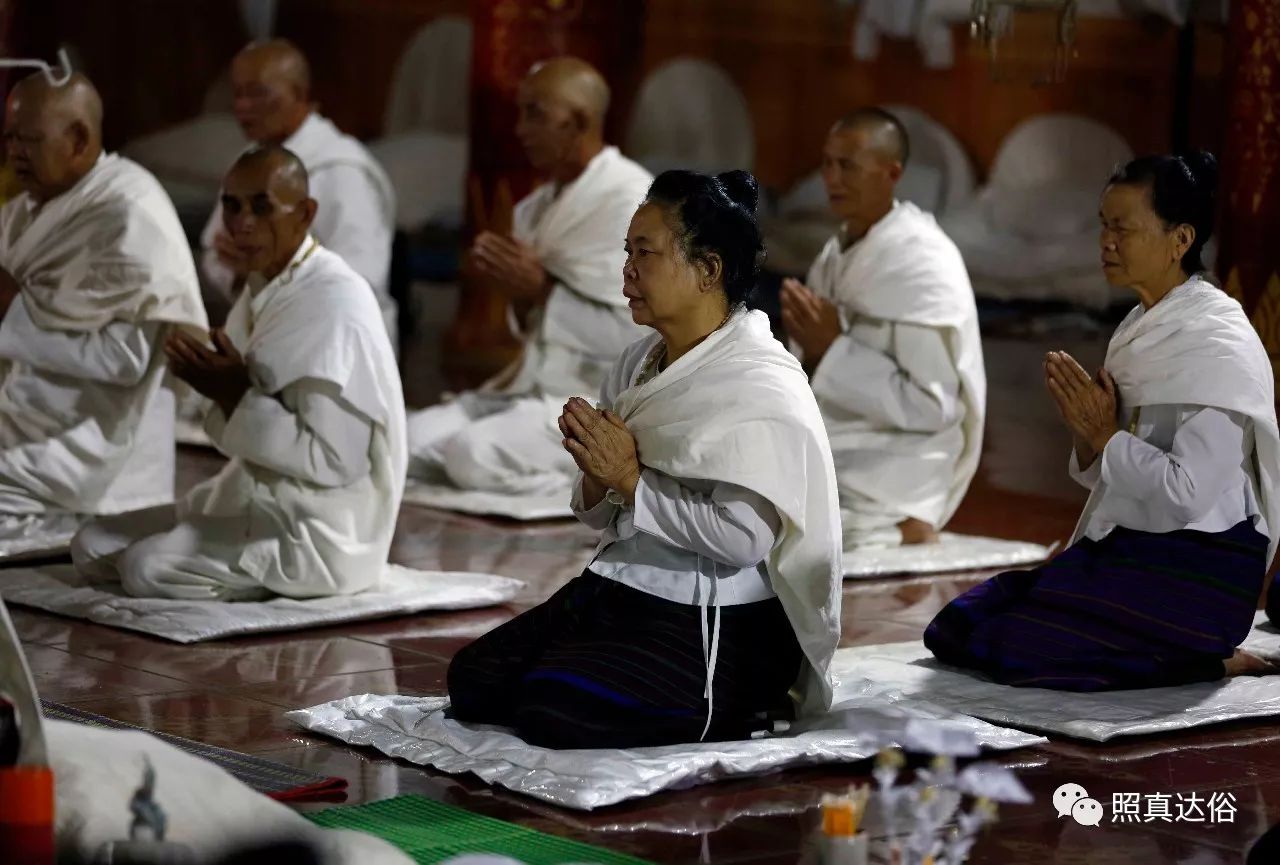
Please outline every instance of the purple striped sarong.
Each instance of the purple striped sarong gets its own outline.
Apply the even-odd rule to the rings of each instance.
[[[1186,530],[1157,534],[1117,528],[1101,541],[1082,539],[1050,562],[1033,570],[1002,573],[956,598],[941,611],[926,629],[924,643],[943,663],[976,669],[1005,684],[1071,691],[1093,691],[1164,686],[1219,679],[1224,675],[1223,663],[1249,633],[1265,577],[1268,540],[1247,520],[1221,533]]]
[[[706,676],[699,607],[669,601],[587,571],[564,586],[546,601],[476,640],[456,653],[447,673],[452,716],[461,721],[512,726],[530,744],[559,748],[617,748],[698,742],[707,719]],[[707,741],[745,738],[791,712],[788,692],[800,674],[803,653],[779,599],[722,607],[719,648],[714,676],[714,713]]]

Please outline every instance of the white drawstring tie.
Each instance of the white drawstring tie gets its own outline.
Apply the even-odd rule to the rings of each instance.
[[[706,673],[704,696],[708,702],[706,721],[699,741],[705,741],[712,721],[714,676],[718,657],[721,622],[721,608],[716,602],[718,591],[717,568],[715,560],[711,561],[712,570],[709,591],[701,592],[701,584],[703,560],[699,554],[697,562],[698,566],[700,602],[699,606],[704,662]],[[710,637],[708,633],[708,605],[712,606],[714,619]]]

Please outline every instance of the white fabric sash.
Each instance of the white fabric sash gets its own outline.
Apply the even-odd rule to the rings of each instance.
[[[95,331],[116,320],[137,324],[157,320],[208,330],[190,249],[174,208],[159,183],[143,168],[123,157],[108,153],[73,188],[33,211],[31,196],[23,193],[0,209],[0,262],[20,283],[31,319],[42,329],[80,332]]]
[[[961,255],[930,215],[910,203],[896,202],[892,211],[871,228],[864,238],[842,253],[838,237],[830,239],[810,269],[807,282],[814,292],[834,302],[846,318],[862,317],[944,330],[951,357],[959,376],[965,413],[962,428],[965,443],[956,465],[940,525],[945,524],[956,511],[976,471],[982,449],[987,387],[974,295]]]
[[[605,148],[592,159],[580,176],[560,189],[558,195],[552,184],[544,184],[518,203],[513,214],[513,234],[532,245],[545,269],[569,289],[594,301],[617,307],[624,307],[628,304],[622,293],[622,269],[625,259],[623,247],[627,227],[653,179],[642,167],[622,156],[614,146]]]
[[[832,460],[821,416],[801,366],[772,335],[764,313],[740,311],[713,335],[648,382],[622,390],[614,407],[636,437],[641,463],[675,478],[734,483],[761,495],[776,508],[783,522],[778,539],[766,562],[771,580],[808,660],[809,669],[800,682],[804,711],[822,711],[830,706],[832,686],[828,670],[840,634],[841,536],[838,500]],[[660,338],[657,334],[628,347],[614,372],[636,368],[636,357],[648,353]]]
[[[1146,405],[1190,404],[1210,407],[1245,415],[1253,422],[1258,496],[1270,535],[1269,560],[1274,557],[1280,532],[1280,496],[1276,496],[1280,473],[1280,441],[1275,410],[1273,372],[1267,352],[1238,302],[1201,277],[1195,275],[1148,310],[1138,304],[1121,323],[1109,343],[1104,366],[1116,381],[1120,403],[1126,411]],[[1086,505],[1071,542],[1078,540],[1105,494],[1106,483],[1099,479]]]
[[[317,174],[335,165],[346,165],[358,168],[372,179],[378,191],[383,209],[384,221],[388,224],[394,224],[396,204],[395,191],[385,171],[372,155],[357,139],[343,133],[328,119],[313,112],[298,130],[286,141],[285,146],[302,160],[309,174]]]

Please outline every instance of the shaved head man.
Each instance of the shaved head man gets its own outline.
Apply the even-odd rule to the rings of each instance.
[[[427,479],[444,473],[454,487],[504,494],[567,494],[577,468],[561,447],[555,420],[565,399],[577,395],[594,399],[619,352],[641,334],[629,315],[621,289],[622,245],[630,219],[653,179],[647,171],[604,142],[603,131],[610,90],[599,72],[580,58],[561,57],[534,64],[518,87],[516,133],[533,168],[548,180],[515,206],[511,235],[481,231],[466,259],[468,271],[505,297],[526,344],[518,363],[477,391],[412,414],[409,432],[413,474]]]
[[[282,39],[250,43],[232,60],[231,75],[234,114],[247,138],[261,144],[282,144],[299,129],[313,109],[310,99],[311,77],[307,60],[292,42]]]
[[[396,361],[374,298],[355,271],[308,232],[318,211],[302,159],[282,146],[268,143],[245,152],[225,175],[220,203],[224,228],[245,264],[247,281],[223,329],[213,331],[210,345],[187,334],[174,334],[165,345],[172,372],[213,404],[204,423],[208,436],[231,460],[217,476],[193,488],[175,507],[151,508],[87,524],[72,544],[73,562],[93,579],[118,580],[130,595],[195,600],[242,600],[274,595],[303,598],[355,593],[379,585],[394,529],[406,472],[403,396]]]
[[[5,109],[6,153],[23,191],[0,210],[0,550],[12,555],[14,537],[58,528],[90,516],[172,501],[174,477],[173,399],[161,386],[165,359],[159,349],[168,330],[181,324],[204,332],[207,326],[190,251],[171,202],[154,178],[138,165],[101,149],[102,103],[91,81],[78,73],[59,86],[37,72],[13,86]]]
[[[556,182],[564,183],[573,179],[604,146],[603,129],[610,96],[609,89],[602,77],[592,66],[576,58],[566,57],[545,61],[534,66],[520,84],[517,93],[518,120],[515,131],[533,167]]]
[[[102,103],[96,89],[85,76],[75,73],[65,85],[55,86],[42,74],[31,75],[14,86],[6,103],[5,138],[7,157],[22,188],[38,201],[46,201],[68,190],[91,170],[101,154]]]
[[[384,171],[362,144],[338,130],[334,124],[316,112],[311,96],[311,73],[305,56],[289,40],[275,39],[250,43],[235,56],[230,69],[235,117],[246,137],[257,146],[282,145],[300,159],[308,174],[310,193],[317,205],[311,229],[318,241],[341,256],[368,283],[377,298],[390,336],[396,338],[398,313],[388,288],[395,208],[395,193]],[[202,235],[201,273],[209,306],[226,308],[238,294],[254,264],[246,260],[224,227],[220,206],[213,213]]]
[[[881,108],[862,108],[843,117],[829,131],[822,151],[822,176],[832,210],[843,224],[811,267],[806,282],[784,279],[781,299],[784,326],[807,370],[833,442],[847,553],[862,548],[933,542],[958,505],[975,471],[981,447],[986,385],[973,293],[959,252],[933,219],[912,204],[895,201],[895,189],[909,157],[909,138],[900,120]]]

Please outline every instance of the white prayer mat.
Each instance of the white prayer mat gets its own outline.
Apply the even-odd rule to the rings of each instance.
[[[964,535],[942,532],[937,543],[888,547],[855,548],[844,552],[844,578],[872,578],[903,574],[929,574],[960,571],[1000,569],[1038,564],[1048,559],[1056,548],[1032,543],[971,535]]]
[[[287,631],[422,612],[472,609],[504,603],[514,597],[525,585],[519,580],[484,573],[421,571],[388,564],[380,589],[352,595],[306,600],[279,598],[258,602],[227,602],[134,598],[123,594],[118,584],[88,583],[71,564],[0,570],[0,595],[6,603],[31,607],[100,624],[142,632],[184,644],[240,635]]]
[[[920,702],[999,724],[1101,742],[1120,737],[1176,731],[1233,720],[1280,715],[1280,675],[1230,678],[1214,682],[1148,689],[1089,693],[1066,692],[1000,685],[979,674],[938,663],[920,641],[838,649],[831,670],[852,693],[907,709]],[[1280,635],[1259,612],[1252,632],[1242,647],[1267,657],[1280,656]]]
[[[205,431],[202,423],[196,420],[179,416],[175,421],[175,439],[177,444],[194,447],[215,448],[214,444]]]
[[[664,791],[798,767],[856,762],[873,756],[884,747],[900,746],[913,750],[973,755],[980,749],[1006,750],[1043,744],[1043,738],[919,704],[905,709],[874,704],[859,698],[843,699],[843,690],[837,686],[833,713],[786,734],[751,740],[624,749],[555,750],[532,746],[502,727],[463,724],[443,716],[449,698],[365,695],[350,697],[285,714],[304,728],[355,745],[369,745],[388,755],[455,774],[469,772],[490,783],[567,808],[590,810]]]
[[[448,484],[427,483],[410,479],[403,494],[402,505],[416,505],[481,516],[496,516],[522,521],[573,518],[573,513],[569,504],[572,492],[567,487],[563,492],[547,495],[518,496],[486,492],[461,490]]]
[[[71,541],[81,525],[84,517],[69,512],[35,516],[10,516],[0,519],[0,566],[28,561],[69,555]]]

